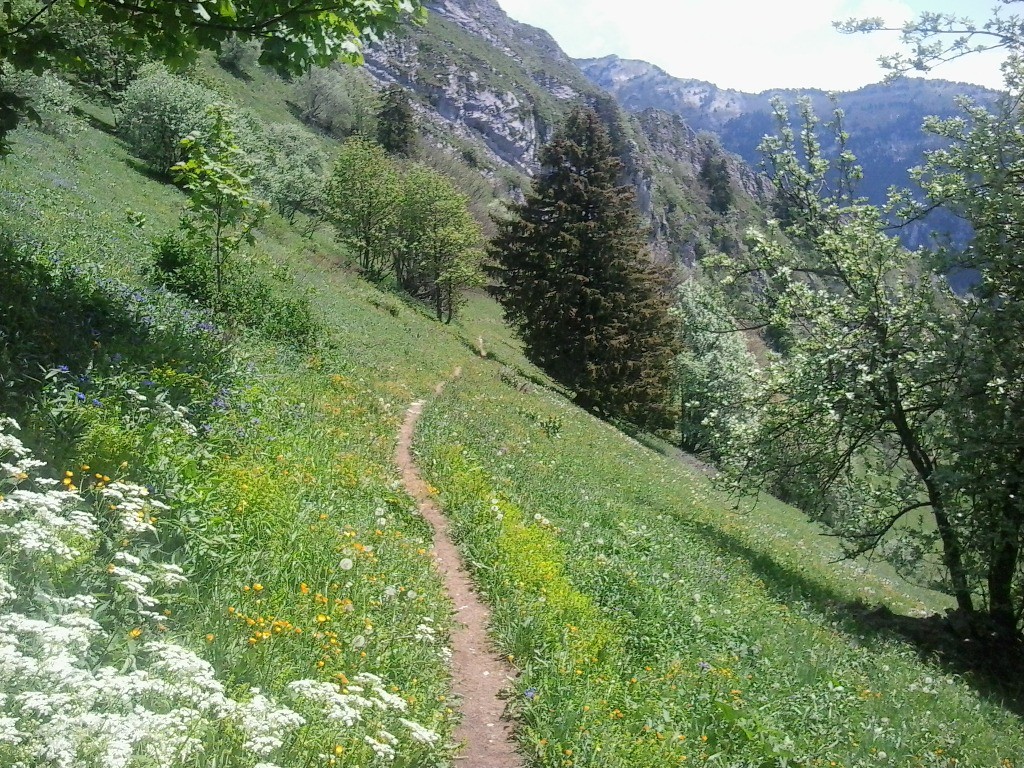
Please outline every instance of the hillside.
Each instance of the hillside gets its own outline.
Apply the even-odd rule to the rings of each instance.
[[[801,96],[809,98],[817,114],[826,121],[834,108],[826,92],[819,90],[771,90],[755,94],[720,88],[709,82],[674,77],[648,62],[609,57],[576,61],[591,82],[611,93],[624,108],[636,114],[653,108],[680,116],[693,130],[714,132],[727,150],[741,156],[752,168],[760,168],[761,158],[757,148],[763,136],[777,132],[770,102],[776,97],[792,107]],[[838,106],[845,111],[845,128],[850,135],[850,146],[865,170],[860,192],[876,203],[883,203],[889,186],[909,186],[908,169],[921,163],[925,151],[939,145],[920,130],[925,116],[947,117],[957,113],[956,97],[965,96],[980,103],[991,103],[996,93],[978,86],[931,79],[904,78],[889,84],[872,84],[854,91],[835,94]],[[963,242],[968,234],[964,224],[948,217],[915,227],[904,239],[909,247],[926,244],[930,229],[953,229],[955,242]]]
[[[493,0],[429,2],[431,15],[425,28],[412,27],[368,50],[366,70],[382,83],[398,82],[419,96],[420,114],[433,143],[470,162],[486,179],[521,185],[537,168],[536,151],[550,138],[556,124],[574,102],[584,101],[597,105],[613,130],[632,185],[637,188],[640,210],[650,224],[653,251],[667,262],[692,264],[703,253],[724,248],[739,249],[740,233],[756,218],[767,197],[765,186],[747,166],[708,136],[701,137],[668,116],[639,119],[621,111],[601,88],[594,86],[545,31],[511,20]],[[709,205],[711,190],[701,176],[702,168],[722,162],[735,203],[728,211],[714,211]]]
[[[400,278],[399,263],[429,282],[428,261],[452,242],[469,273],[481,242],[470,223],[491,201],[457,194],[453,185],[513,194],[531,172],[531,152],[571,100],[561,88],[588,88],[544,33],[512,24],[485,0],[436,3],[430,25],[386,42],[369,66],[379,82],[403,70],[422,120],[415,161],[356,135],[376,97],[354,70],[322,69],[310,77],[283,77],[257,65],[251,48],[206,55],[178,74],[148,63],[118,99],[103,100],[76,80],[49,73],[36,81],[41,120],[11,131],[0,180],[0,765],[13,768],[649,768],[702,765],[730,768],[1024,768],[1024,670],[1014,652],[949,614],[950,597],[905,581],[884,561],[844,558],[840,542],[800,512],[765,494],[740,501],[724,491],[709,468],[658,437],[597,418],[529,361],[498,306],[475,280],[446,319]],[[661,257],[684,261],[739,248],[738,233],[770,197],[763,178],[677,115],[652,108],[628,117],[605,94],[589,92],[635,184]],[[368,226],[386,260],[380,270],[347,226],[365,191],[379,192]],[[331,109],[313,121],[302,94],[329,97]]]
[[[491,300],[477,294],[452,326],[439,325],[423,307],[358,276],[328,230],[308,236],[274,213],[257,229],[256,246],[237,256],[259,311],[245,319],[214,315],[162,284],[151,241],[177,226],[186,196],[149,173],[112,134],[103,109],[89,106],[93,118],[66,136],[21,129],[0,181],[4,281],[0,288],[3,409],[21,424],[3,423],[3,514],[42,514],[27,502],[48,491],[101,522],[94,532],[77,516],[79,552],[59,570],[40,558],[27,586],[49,596],[32,605],[5,588],[0,626],[4,712],[16,712],[20,736],[0,743],[2,764],[108,765],[133,753],[158,765],[450,766],[458,763],[448,644],[456,610],[431,561],[430,532],[392,461],[401,414],[413,400],[427,400],[414,448],[482,595],[492,606],[491,641],[519,673],[506,698],[524,766],[634,768],[675,765],[1015,766],[1024,746],[1005,670],[964,669],[956,655],[934,658],[926,616],[949,605],[943,596],[907,586],[877,562],[837,563],[836,544],[794,510],[769,499],[742,509],[653,438],[648,446],[579,410],[524,359]],[[244,82],[207,62],[200,77],[257,113],[288,120],[286,83],[255,69]],[[264,314],[304,297],[314,309],[315,334],[264,324]],[[671,118],[648,114],[648,130],[666,146],[687,129]],[[0,568],[12,581],[17,531],[4,524]],[[136,602],[160,574],[172,574],[156,605]],[[458,366],[464,373],[439,395],[431,394]],[[61,749],[61,761],[43,760],[33,749]],[[659,161],[686,166],[693,159],[682,153]],[[18,610],[47,616],[31,624]]]

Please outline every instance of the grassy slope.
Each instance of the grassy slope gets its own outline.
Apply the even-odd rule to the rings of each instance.
[[[277,690],[288,677],[377,671],[413,703],[415,718],[446,733],[452,721],[444,699],[447,674],[436,652],[410,640],[417,622],[429,614],[443,631],[450,608],[420,549],[427,532],[396,485],[390,457],[402,407],[462,364],[467,374],[427,410],[418,446],[456,523],[460,541],[495,609],[495,636],[524,672],[511,707],[524,720],[523,739],[535,765],[654,766],[673,764],[772,765],[786,759],[809,765],[1010,765],[1024,750],[1019,721],[955,680],[919,663],[908,649],[837,621],[827,604],[880,599],[900,610],[943,607],[933,594],[910,592],[871,566],[865,572],[830,564],[835,549],[792,510],[771,502],[737,513],[700,476],[642,447],[532,383],[544,378],[528,367],[488,300],[475,296],[460,326],[444,329],[402,301],[338,269],[330,240],[303,241],[278,221],[262,234],[260,259],[288,267],[298,287],[309,291],[328,330],[329,345],[302,357],[256,339],[243,339],[241,372],[233,373],[231,406],[219,419],[206,463],[171,455],[176,486],[166,470],[132,460],[133,476],[202,511],[189,533],[210,536],[221,556],[214,569],[201,556],[171,632],[204,653],[227,679]],[[90,130],[70,143],[25,133],[0,182],[4,228],[42,241],[42,247],[136,285],[144,282],[145,238],[174,225],[182,200],[175,191],[137,174],[122,147],[106,134]],[[248,642],[254,629],[232,615],[279,617],[309,630],[302,638]],[[312,639],[321,607],[301,586],[332,599],[330,617],[343,648],[335,655],[327,638]],[[93,460],[95,448],[114,453],[109,443],[96,439],[54,451],[63,463]],[[414,611],[383,599],[385,584],[415,590]],[[53,344],[51,365],[61,364],[61,349],[90,344],[85,329]],[[366,762],[357,738],[341,738],[343,765]],[[142,236],[123,219],[126,205],[148,216]],[[312,734],[306,750],[329,750],[335,734]],[[337,559],[348,551],[358,563],[351,576],[338,571]],[[479,360],[471,353],[479,337],[497,359]],[[145,360],[139,351],[136,362],[150,372],[175,360]],[[362,651],[345,641],[355,636],[371,638]],[[379,535],[378,508],[390,519]]]

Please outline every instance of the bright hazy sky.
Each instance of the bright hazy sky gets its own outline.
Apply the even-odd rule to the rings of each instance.
[[[548,30],[571,57],[597,57],[613,53],[622,57],[650,61],[676,77],[707,80],[719,86],[752,92],[779,87],[813,87],[831,90],[851,90],[885,77],[877,62],[878,55],[898,50],[898,37],[893,33],[847,36],[835,32],[830,22],[852,18],[882,16],[891,26],[916,17],[921,10],[950,12],[980,21],[987,19],[996,0],[627,0],[497,0],[510,17]],[[999,55],[974,55],[939,68],[934,76],[1000,87]]]

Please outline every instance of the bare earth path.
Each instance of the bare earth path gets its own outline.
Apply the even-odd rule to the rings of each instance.
[[[411,447],[415,426],[425,404],[422,400],[411,404],[399,433],[395,457],[406,489],[418,502],[420,512],[433,528],[433,548],[436,565],[443,578],[456,610],[456,623],[452,639],[453,692],[460,698],[462,719],[454,737],[465,746],[456,759],[465,768],[521,768],[522,762],[512,741],[511,724],[502,717],[504,705],[500,695],[512,678],[512,670],[489,650],[486,630],[489,620],[489,611],[473,592],[469,576],[449,535],[449,523],[431,497],[412,456]],[[439,384],[434,393],[440,394],[444,384]],[[462,372],[457,368],[454,377]]]

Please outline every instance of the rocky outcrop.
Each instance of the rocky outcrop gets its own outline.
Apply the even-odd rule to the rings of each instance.
[[[570,105],[583,100],[592,103],[612,129],[614,142],[627,167],[624,180],[636,189],[639,212],[650,224],[652,251],[665,261],[692,263],[701,253],[739,241],[734,231],[741,225],[743,216],[711,211],[701,170],[710,158],[724,158],[728,186],[748,202],[739,207],[746,213],[765,198],[766,183],[737,158],[726,155],[712,137],[696,134],[678,116],[652,111],[631,117],[606,93],[593,84],[545,31],[511,20],[493,0],[438,0],[428,3],[429,21],[423,28],[409,28],[366,51],[366,69],[381,82],[397,82],[415,92],[421,119],[431,126],[431,140],[454,156],[486,156],[485,167],[474,165],[483,176],[493,181],[502,167],[530,176],[538,169],[537,155]],[[647,65],[635,63],[630,74],[611,69],[619,79],[661,77]]]
[[[653,152],[657,157],[671,159],[686,177],[695,181],[699,179],[703,170],[712,162],[721,158],[725,165],[731,186],[762,204],[769,202],[774,194],[770,182],[763,174],[756,172],[739,157],[725,151],[715,136],[709,133],[697,133],[680,116],[658,109],[646,109],[636,115],[636,119]]]
[[[536,152],[549,138],[565,104],[595,90],[546,32],[510,19],[493,0],[442,0],[429,4],[430,20],[424,29],[410,29],[367,50],[366,69],[382,82],[398,82],[416,92],[431,113],[458,137],[479,139],[496,161],[529,174],[536,168]],[[474,45],[459,45],[459,35]]]

